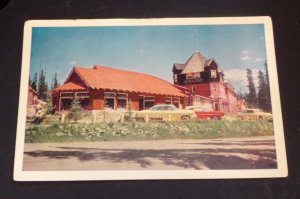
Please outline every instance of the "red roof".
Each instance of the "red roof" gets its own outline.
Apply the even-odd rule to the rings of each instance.
[[[30,86],[28,86],[28,89],[34,93],[37,94],[37,92]]]
[[[180,90],[176,88],[170,83],[164,80],[158,78],[154,76],[142,73],[124,70],[103,66],[96,65],[92,68],[74,67],[73,70],[83,81],[87,86],[96,89],[100,89],[117,90],[127,92],[137,92],[149,94],[157,94],[175,96],[185,96]],[[68,82],[69,77],[66,82]]]
[[[68,82],[63,85],[55,88],[53,91],[64,91],[79,90],[86,90],[86,88],[80,85],[76,84],[72,82]]]

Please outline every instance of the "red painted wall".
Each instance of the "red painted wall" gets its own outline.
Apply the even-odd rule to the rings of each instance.
[[[90,108],[93,110],[99,110],[104,108],[104,91],[95,89],[91,89],[93,90],[90,90]]]
[[[31,105],[35,104],[35,99],[36,95],[33,91],[29,90],[28,91],[27,106],[31,106]]]

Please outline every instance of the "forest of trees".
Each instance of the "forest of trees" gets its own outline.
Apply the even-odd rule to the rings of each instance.
[[[46,74],[42,68],[39,72],[39,73],[36,72],[31,80],[30,76],[29,79],[29,83],[30,87],[34,89],[37,92],[38,98],[39,99],[47,101],[51,96],[50,93],[50,91],[59,86],[60,86],[57,79],[57,73],[56,73],[53,75],[50,87],[49,89],[48,82],[46,82]]]
[[[252,70],[248,69],[246,69],[247,73],[248,86],[249,91],[246,95],[245,98],[249,107],[254,108],[259,108],[265,111],[271,112],[271,103],[270,92],[269,81],[267,63],[265,63],[265,74],[260,70],[259,69],[258,76],[258,83],[257,87],[255,85]],[[256,89],[256,87],[257,88],[257,92]]]

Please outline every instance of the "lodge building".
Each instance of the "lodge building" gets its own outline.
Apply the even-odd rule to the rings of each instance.
[[[220,111],[233,113],[239,111],[237,96],[233,88],[228,81],[224,79],[224,75],[223,71],[217,63],[213,58],[209,59],[205,58],[199,51],[196,51],[186,62],[185,64],[181,64],[175,63],[172,70],[174,83],[176,85],[185,88],[189,90],[189,101],[190,105],[203,105],[206,100],[206,104],[211,104],[215,110]]]
[[[118,69],[110,67],[97,65],[92,68],[80,67],[74,67],[63,85],[54,89],[52,93],[53,107],[58,111],[69,109],[72,101],[76,96],[84,110],[101,110],[105,109],[118,110],[122,109],[141,110],[147,109],[156,104],[173,104],[179,108],[183,108],[187,106],[198,105],[211,106],[214,110],[221,111],[228,113],[234,113],[242,109],[244,101],[239,100],[233,88],[230,84],[224,77],[225,76],[222,69],[213,58],[209,59],[205,58],[198,50],[183,64],[175,63],[172,68],[174,85],[168,82],[151,75],[142,73]]]
[[[54,89],[52,92],[53,105],[56,111],[66,110],[69,109],[72,101],[75,97],[79,100],[83,109],[88,110],[101,110],[105,109],[118,110],[123,109],[140,110],[147,109],[156,104],[173,104],[179,108],[183,108],[183,106],[188,100],[187,96],[182,90],[175,87],[171,83],[148,74],[141,73],[118,69],[110,67],[96,65],[92,68],[74,67],[63,85]]]

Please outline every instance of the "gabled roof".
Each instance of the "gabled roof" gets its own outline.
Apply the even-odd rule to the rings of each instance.
[[[75,90],[79,91],[86,90],[86,88],[80,85],[76,84],[72,82],[68,82],[63,85],[58,87],[57,86],[54,90],[53,88],[54,93],[56,91],[70,91]]]
[[[37,92],[30,86],[28,86],[28,89],[34,93],[37,94]]]
[[[177,70],[183,70],[185,65],[183,64],[181,64],[175,63],[174,66]]]
[[[208,66],[215,60],[212,58],[209,59],[205,61],[205,66]]]
[[[120,91],[127,92],[138,92],[148,94],[157,94],[175,96],[185,96],[180,90],[176,88],[170,83],[164,80],[158,78],[154,76],[142,73],[123,70],[105,66],[96,65],[92,68],[74,67],[72,72],[75,72],[87,86],[93,89],[104,89]],[[68,79],[65,81],[69,83]]]
[[[184,65],[184,70],[183,68],[182,74],[184,74],[200,72],[204,71],[205,63],[207,59],[203,56],[202,55],[199,51],[196,51],[187,61]]]

